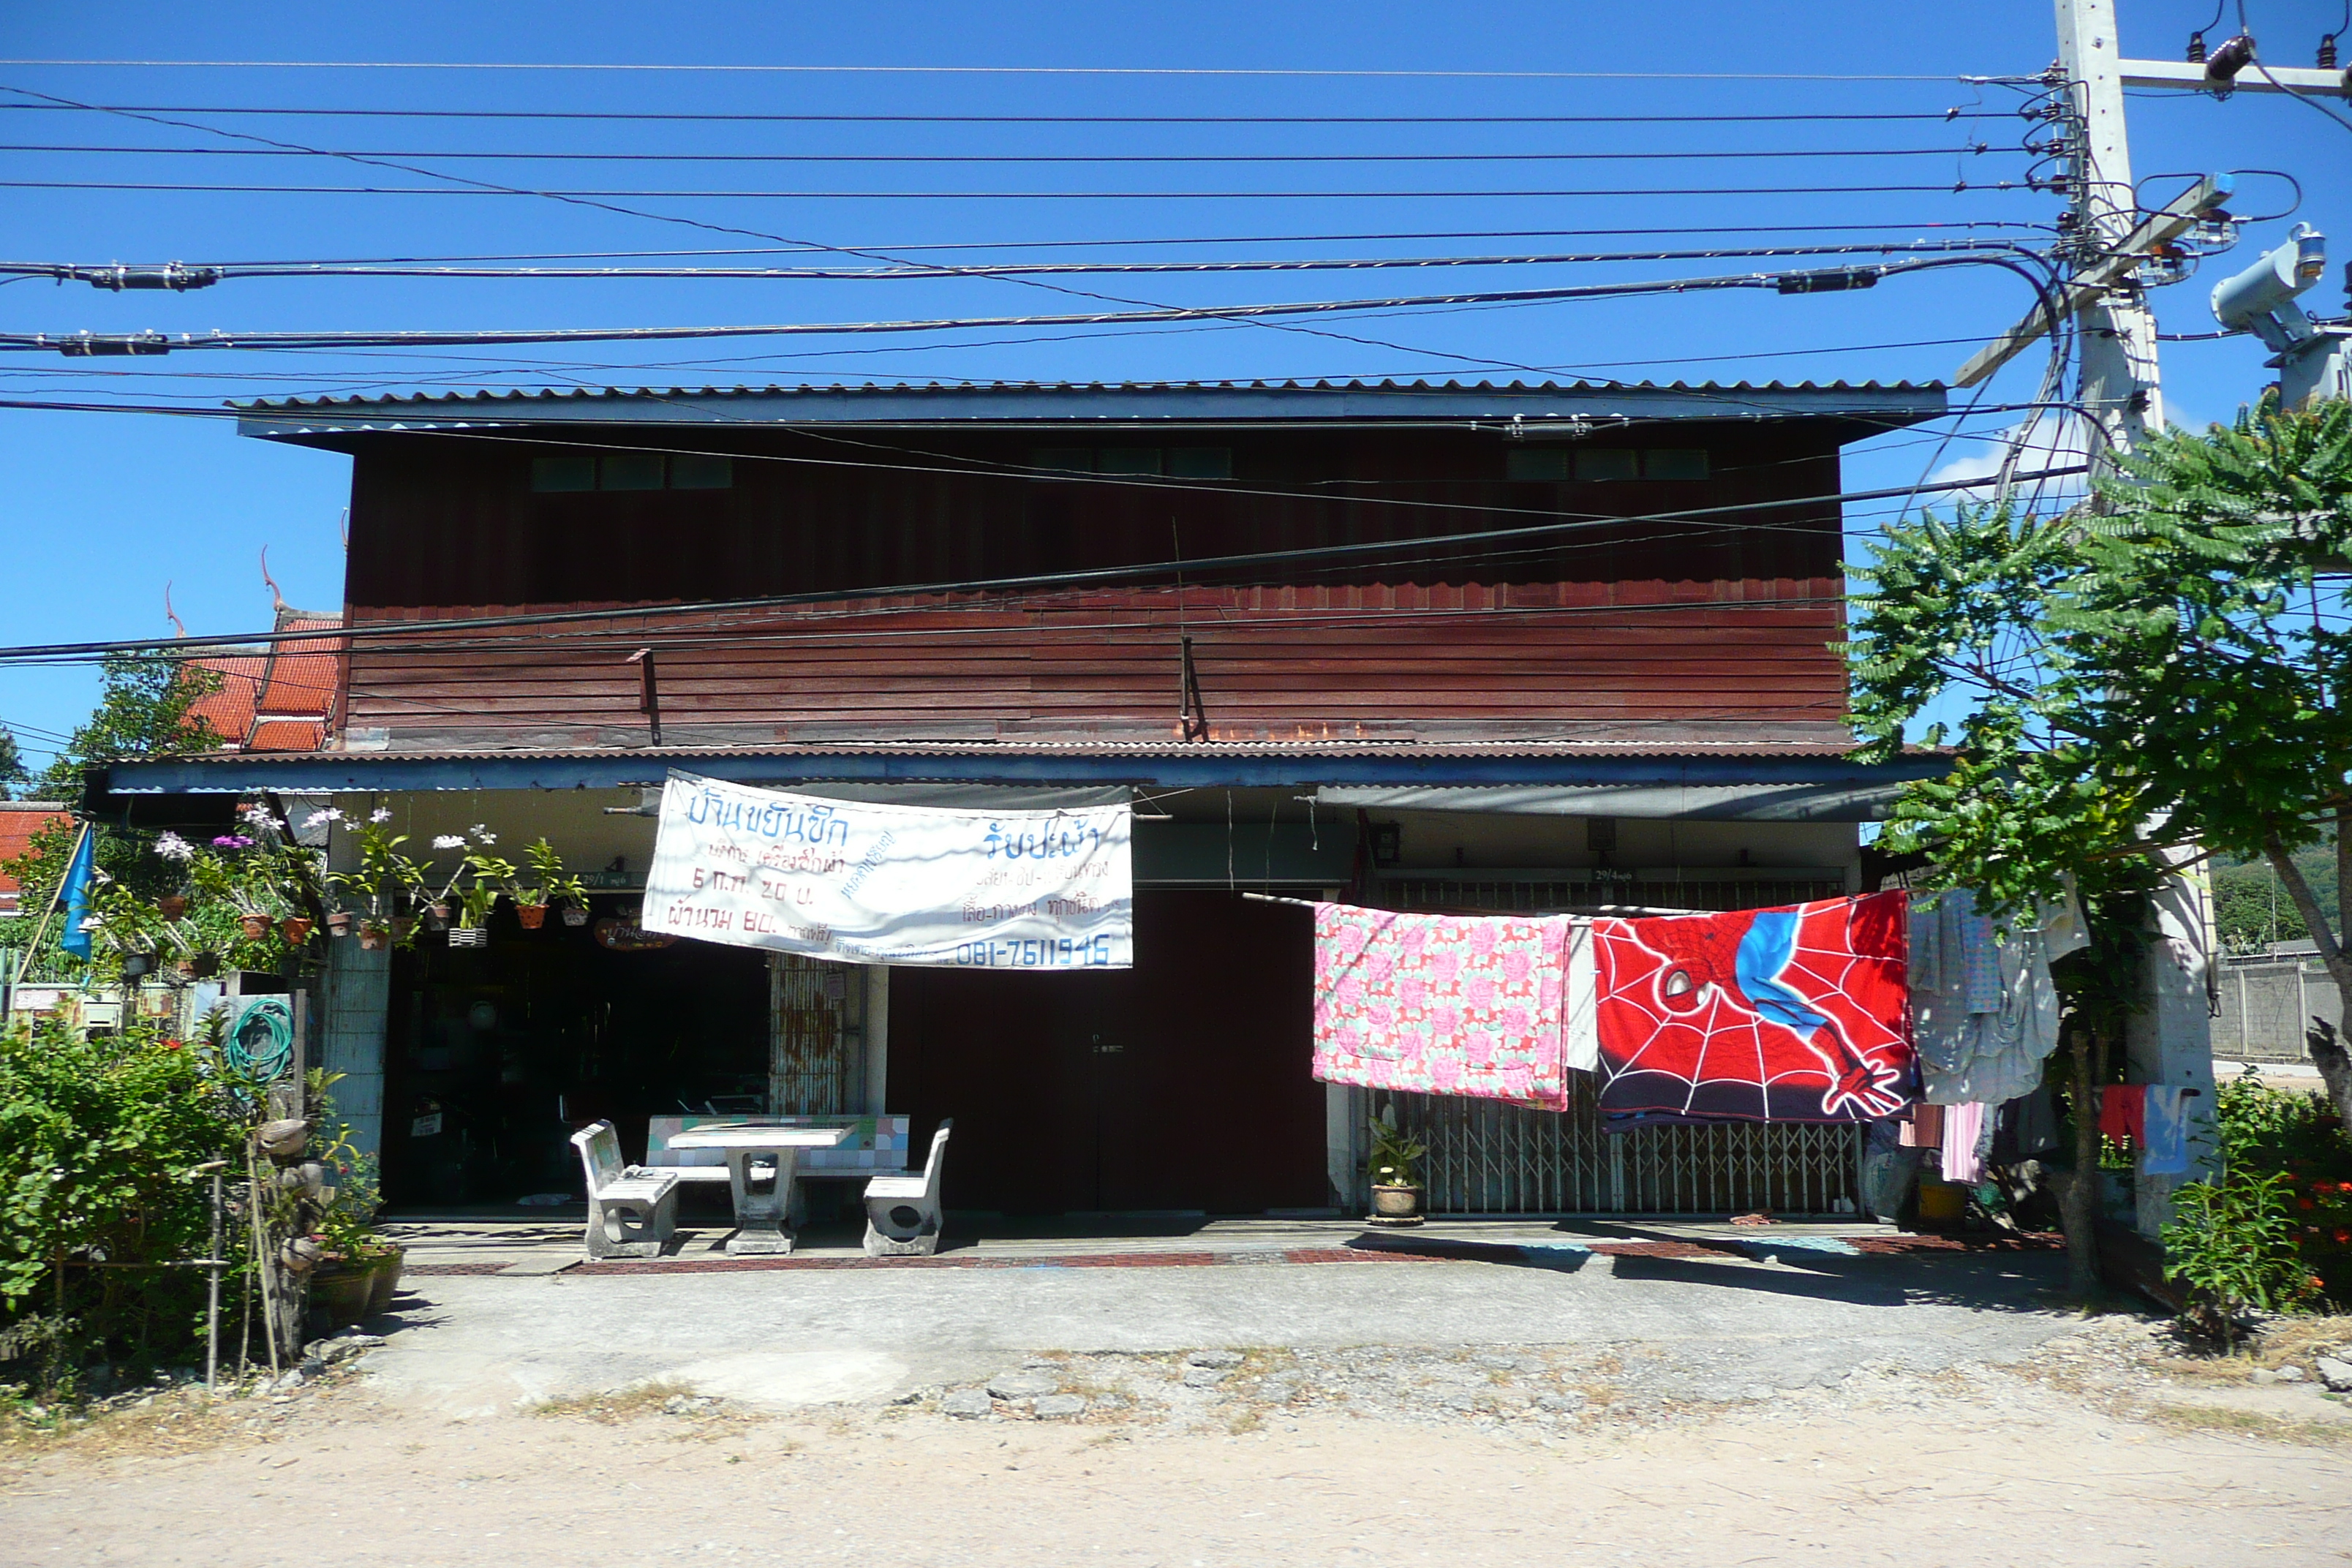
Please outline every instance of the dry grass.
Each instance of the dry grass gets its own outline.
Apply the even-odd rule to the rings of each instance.
[[[2277,1370],[2293,1364],[2309,1376],[2318,1355],[2352,1346],[2352,1317],[2337,1315],[2284,1319],[2270,1323],[2259,1336],[2226,1354],[2171,1357],[2160,1363],[2165,1373],[2188,1381],[2207,1384],[2239,1384],[2255,1370]]]
[[[2352,1450],[2352,1424],[2282,1418],[2251,1411],[2200,1405],[2161,1404],[2147,1407],[2142,1414],[2147,1419],[2179,1429],[2246,1436],[2313,1447]]]
[[[653,1381],[619,1389],[541,1400],[529,1406],[530,1413],[538,1416],[590,1420],[609,1425],[633,1421],[659,1413],[663,1405],[675,1397],[694,1397],[697,1392],[687,1384],[672,1381]]]
[[[61,1453],[89,1458],[159,1456],[205,1451],[241,1438],[257,1438],[242,1423],[255,1413],[253,1405],[206,1401],[199,1394],[161,1397],[152,1406],[98,1410],[36,1422],[19,1417],[0,1421],[0,1459],[30,1461]]]
[[[2317,1354],[2352,1345],[2352,1315],[2284,1319],[2266,1327],[2253,1352],[2256,1364],[2274,1369],[2293,1362],[2307,1371]]]

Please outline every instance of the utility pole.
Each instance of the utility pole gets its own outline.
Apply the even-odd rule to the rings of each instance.
[[[2067,158],[2068,238],[2074,267],[2063,303],[2077,324],[2081,372],[2078,400],[2087,426],[2088,458],[2095,471],[2112,472],[2116,456],[2164,424],[2154,321],[2137,273],[2153,254],[2216,211],[2232,190],[2226,176],[2210,176],[2143,220],[2137,210],[2123,95],[2125,88],[2229,95],[2239,92],[2320,94],[2352,102],[2352,72],[2278,67],[2257,61],[2254,40],[2242,36],[2226,40],[2204,58],[2175,62],[2126,58],[2120,49],[2114,0],[2054,0],[2058,53],[2054,88],[2063,100],[2060,124]],[[1953,379],[1962,388],[1979,384],[2050,329],[2040,308],[1964,364]]]
[[[2116,254],[2134,236],[2137,216],[2125,114],[2124,86],[2114,0],[2055,0],[2059,67],[2069,113],[2066,130],[2073,144],[2068,174],[2074,222],[2070,236],[2079,258],[2089,263]],[[2092,294],[2076,309],[2082,403],[2092,463],[2103,466],[2116,450],[2131,448],[2151,429],[2164,428],[2154,318],[2139,285],[2126,275]]]

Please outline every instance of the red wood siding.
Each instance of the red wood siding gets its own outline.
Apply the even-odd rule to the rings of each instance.
[[[1434,538],[1590,517],[1593,529],[1535,539],[1417,546],[1387,557],[1294,559],[1215,574],[1189,570],[1181,598],[1162,574],[1102,591],[858,599],[745,616],[694,615],[448,637],[445,648],[353,647],[346,723],[370,744],[521,746],[642,742],[635,647],[655,647],[666,741],[687,744],[866,739],[1167,739],[1179,733],[1180,637],[1191,633],[1212,734],[1230,740],[1835,736],[1843,712],[1838,514],[1832,504],[1667,524],[1645,515],[1826,495],[1839,489],[1832,432],[1816,426],[1672,424],[1596,437],[1595,444],[1708,449],[1715,476],[1705,482],[1511,483],[1506,442],[1492,430],[957,433],[817,437],[777,431],[609,432],[614,445],[738,443],[731,489],[534,493],[529,443],[385,437],[358,449],[350,561],[351,623],[437,620],[519,611],[859,591],[1376,541]],[[1149,489],[975,473],[1029,462],[1037,445],[1230,446],[1231,483]]]
[[[908,738],[1166,739],[1178,733],[1181,636],[1189,631],[1213,736],[1222,740],[1524,737],[1616,728],[1631,734],[1834,728],[1843,710],[1843,672],[1826,646],[1840,635],[1836,581],[1184,590],[1151,590],[1055,595],[1004,608],[929,598],[809,613],[713,633],[708,615],[589,622],[486,647],[481,634],[451,633],[386,650],[361,639],[352,656],[348,722],[419,742],[573,745],[643,739],[636,647],[654,647],[666,739],[675,743]],[[473,605],[439,613],[498,614],[513,606]]]

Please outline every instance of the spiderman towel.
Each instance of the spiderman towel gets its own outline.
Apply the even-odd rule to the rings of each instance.
[[[1556,1111],[1568,1108],[1567,1068],[1593,1066],[1590,933],[1568,918],[1435,916],[1319,903],[1316,907],[1314,1076],[1318,1081],[1413,1092],[1498,1099]]]
[[[1817,1122],[1867,1121],[1894,1114],[1915,1097],[1916,1071],[1906,1009],[1906,894],[1897,891],[1780,908],[1710,915],[1593,921],[1603,1113],[1665,1112],[1706,1119]]]

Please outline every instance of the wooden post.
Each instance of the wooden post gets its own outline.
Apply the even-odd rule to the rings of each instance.
[[[210,1393],[216,1388],[218,1363],[219,1299],[223,1259],[223,1190],[221,1174],[216,1169],[210,1178],[210,1244],[207,1290],[205,1386]]]
[[[651,744],[656,746],[663,744],[658,693],[654,649],[647,647],[639,648],[625,661],[640,665],[641,681],[641,710],[648,716]]]

